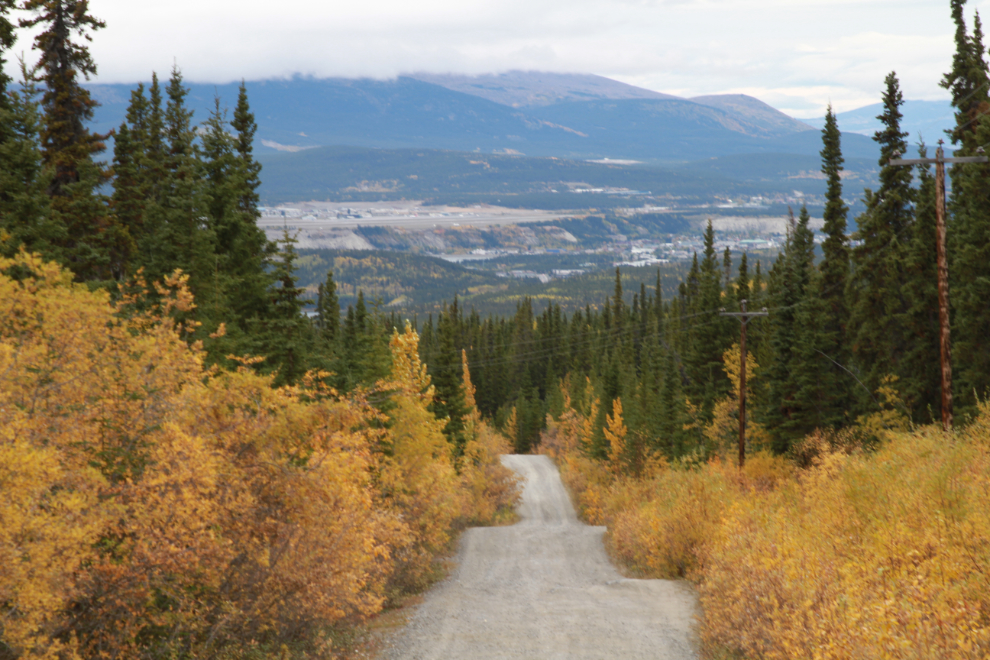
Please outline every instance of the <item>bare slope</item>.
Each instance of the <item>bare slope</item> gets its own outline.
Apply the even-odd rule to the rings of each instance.
[[[523,520],[513,527],[469,529],[463,536],[456,572],[424,600],[407,627],[393,639],[385,657],[409,659],[476,658],[648,658],[656,660],[697,658],[691,637],[696,609],[694,594],[681,582],[623,579],[608,561],[602,542],[603,527],[591,527],[579,523],[553,463],[545,456],[503,456],[503,462],[527,480],[519,512]]]
[[[756,98],[741,94],[722,94],[696,97],[689,99],[696,103],[720,109],[748,119],[751,124],[761,127],[764,131],[763,135],[768,137],[810,130],[814,127],[799,120],[790,117]]]
[[[417,73],[409,77],[513,107],[542,106],[565,101],[578,101],[612,99],[674,99],[678,97],[638,87],[596,75],[559,73],[532,71],[511,71],[503,73],[472,76],[464,75]]]

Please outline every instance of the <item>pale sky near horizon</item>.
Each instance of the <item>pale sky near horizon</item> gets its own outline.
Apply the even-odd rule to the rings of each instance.
[[[281,0],[275,3],[256,0],[90,0],[91,13],[107,22],[107,28],[94,34],[91,47],[99,69],[98,82],[132,82],[148,79],[152,69],[164,75],[176,61],[188,81],[219,83],[300,75],[386,78],[412,71],[476,74],[518,69],[597,74],[650,89],[686,97],[720,93],[750,94],[793,116],[820,116],[830,100],[838,113],[878,102],[885,74],[896,69],[907,99],[942,99],[948,96],[937,84],[951,63],[954,31],[948,0],[418,0]],[[990,0],[969,0],[966,11],[971,26],[974,9],[986,13]],[[30,50],[30,35],[22,35],[14,53]]]

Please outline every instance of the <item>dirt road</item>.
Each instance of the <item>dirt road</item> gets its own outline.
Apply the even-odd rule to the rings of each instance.
[[[503,456],[503,462],[526,479],[520,511],[521,521],[512,527],[470,529],[463,535],[456,569],[446,581],[428,593],[406,627],[387,641],[383,656],[396,659],[591,658],[648,658],[657,660],[697,658],[691,636],[696,610],[695,598],[687,586],[673,581],[624,579],[609,562],[602,543],[603,527],[590,527],[579,522],[553,463],[545,456]]]

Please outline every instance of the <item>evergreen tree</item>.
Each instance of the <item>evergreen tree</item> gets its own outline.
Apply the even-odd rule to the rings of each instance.
[[[848,390],[836,359],[825,351],[833,350],[837,343],[830,322],[830,311],[824,291],[824,273],[811,269],[805,294],[796,307],[794,318],[796,336],[792,351],[789,390],[794,393],[786,418],[780,426],[781,436],[798,439],[818,429],[836,429],[846,421]]]
[[[742,254],[740,261],[738,276],[735,283],[735,294],[739,301],[745,300],[752,303],[748,267],[748,256],[746,252]],[[751,308],[747,306],[748,309],[753,309]]]
[[[929,167],[918,165],[919,186],[916,195],[915,218],[905,256],[905,278],[904,292],[909,304],[901,321],[906,329],[909,342],[900,363],[899,386],[902,398],[917,423],[929,423],[938,419],[941,403],[940,336],[937,277],[937,247],[935,201],[935,179]],[[927,150],[923,143],[919,149],[919,158],[927,158]]]
[[[340,330],[340,306],[332,270],[328,270],[325,282],[319,285],[318,290],[317,309],[316,309],[319,334],[325,346],[334,347],[339,338]]]
[[[826,202],[823,214],[826,238],[822,245],[823,258],[819,266],[821,279],[816,288],[823,301],[823,310],[811,309],[805,310],[810,320],[814,317],[823,325],[819,334],[816,330],[814,338],[806,337],[804,341],[810,342],[816,351],[828,356],[825,374],[830,385],[828,410],[823,412],[823,420],[836,420],[839,412],[851,406],[852,381],[841,365],[850,368],[852,355],[849,339],[849,311],[846,299],[850,272],[850,248],[847,233],[847,207],[842,198],[841,174],[844,161],[841,152],[841,136],[834,113],[829,104],[822,133],[823,147],[821,151],[822,171],[827,181]],[[818,361],[825,359],[819,354]],[[814,365],[817,370],[822,365]]]
[[[731,386],[722,364],[722,355],[731,343],[727,320],[719,315],[719,310],[723,307],[721,273],[714,246],[714,229],[709,220],[704,237],[705,250],[698,274],[698,293],[695,304],[690,308],[694,318],[689,326],[690,343],[685,362],[688,378],[687,394],[694,404],[699,407],[701,418],[707,421],[710,417],[715,401],[726,394]]]
[[[40,120],[35,84],[25,70],[20,91],[12,91],[6,87],[9,79],[0,74],[0,254],[12,255],[21,247],[40,254],[49,260],[62,260],[61,246],[65,243],[65,226],[53,220],[47,190],[50,173],[43,167],[39,141]],[[0,44],[0,71],[3,65],[3,48]],[[0,28],[4,25],[4,16],[0,12]]]
[[[94,160],[94,156],[105,151],[104,136],[92,134],[86,126],[97,104],[77,78],[81,75],[87,79],[97,71],[86,45],[72,40],[76,34],[88,42],[89,33],[104,28],[104,23],[89,14],[87,0],[26,0],[22,7],[34,15],[19,22],[22,27],[41,28],[34,40],[35,47],[42,54],[36,79],[45,86],[41,101],[44,113],[40,133],[42,160],[49,173],[48,186],[53,220],[65,227],[60,247],[61,258],[81,281],[96,281],[122,277],[126,265],[121,260],[123,252],[119,243],[127,241],[108,210],[107,200],[98,193],[98,188],[109,180],[110,175],[106,167]]]
[[[298,256],[295,250],[296,239],[285,229],[279,252],[273,264],[273,277],[275,284],[270,291],[270,312],[253,333],[256,354],[264,356],[263,371],[277,374],[272,385],[277,386],[296,383],[310,367],[312,341],[311,326],[301,312],[306,302],[303,297],[305,290],[298,287],[295,272],[295,263]]]
[[[448,419],[444,432],[458,456],[462,453],[466,439],[464,435],[464,416],[468,412],[465,406],[460,355],[457,339],[460,321],[458,304],[456,296],[454,302],[440,314],[438,327],[439,341],[438,352],[434,359],[432,378],[436,393],[432,408],[435,415],[440,419]],[[523,426],[528,429],[528,418],[524,418]]]
[[[202,333],[212,332],[220,322],[227,321],[224,287],[221,281],[219,257],[216,253],[216,235],[209,218],[208,199],[203,179],[203,170],[196,144],[196,131],[191,121],[193,112],[185,107],[185,101],[188,91],[183,85],[181,72],[174,66],[167,90],[168,101],[164,113],[161,146],[164,151],[163,164],[157,190],[158,201],[147,209],[148,228],[141,252],[146,273],[151,279],[158,279],[179,268],[189,276],[190,287],[198,300],[197,320],[203,323]],[[149,126],[156,122],[156,98],[153,92],[149,117]],[[154,138],[149,138],[149,158],[158,147]]]
[[[982,164],[956,164],[951,167],[952,195],[948,205],[952,212],[952,221],[948,228],[950,292],[952,306],[953,380],[957,415],[964,416],[972,410],[977,398],[986,396],[990,390],[990,344],[985,340],[990,334],[990,245],[990,224],[987,220],[987,210],[990,206],[990,168]],[[990,119],[985,111],[990,98],[990,81],[979,14],[975,16],[972,36],[968,34],[963,15],[964,0],[951,0],[952,16],[956,26],[955,38],[956,48],[951,71],[944,76],[941,85],[950,91],[956,112],[956,126],[949,132],[957,156],[972,156],[980,146],[990,143]]]
[[[228,123],[219,98],[215,99],[213,112],[205,123],[202,139],[202,151],[205,193],[211,225],[216,237],[216,250],[220,267],[232,292],[236,291],[229,304],[234,318],[243,325],[251,318],[265,315],[265,294],[270,280],[265,267],[272,255],[273,247],[257,224],[259,218],[257,189],[260,167],[253,160],[252,143],[256,128],[248,103],[245,89],[242,83],[234,120]],[[237,130],[236,136],[228,132],[228,126]]]
[[[783,251],[779,254],[771,272],[769,290],[770,360],[760,375],[765,381],[763,389],[765,398],[761,403],[762,421],[772,437],[772,449],[778,453],[786,453],[795,437],[789,427],[791,419],[798,407],[798,385],[795,381],[793,372],[798,334],[798,307],[805,298],[813,269],[813,256],[814,250],[813,233],[808,226],[810,218],[806,208],[802,208],[799,222],[793,225],[793,213],[791,217],[793,229],[789,231]]]
[[[885,128],[876,132],[874,139],[880,146],[880,188],[876,193],[868,189],[865,194],[866,211],[858,218],[859,229],[855,236],[861,243],[852,250],[853,271],[850,278],[849,295],[852,302],[850,326],[856,329],[851,333],[852,347],[863,382],[869,391],[859,389],[861,405],[872,406],[872,394],[881,384],[884,377],[900,372],[899,361],[910,340],[900,319],[908,308],[904,292],[906,250],[910,240],[909,229],[913,221],[913,206],[912,173],[910,168],[889,165],[889,160],[906,151],[906,134],[900,128],[902,97],[896,75],[892,73],[887,76],[883,102],[883,113],[878,117]]]

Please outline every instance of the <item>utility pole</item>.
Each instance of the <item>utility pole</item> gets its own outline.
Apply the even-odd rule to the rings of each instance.
[[[936,167],[936,180],[937,266],[940,333],[941,388],[942,422],[945,431],[950,431],[953,423],[952,379],[951,358],[948,274],[946,239],[945,199],[945,163],[988,163],[988,157],[983,155],[971,157],[959,157],[945,158],[940,138],[935,159],[900,159],[898,152],[888,163],[893,166],[929,165],[934,163]],[[976,153],[982,154],[983,150],[979,148]]]
[[[739,428],[738,451],[740,469],[744,466],[745,460],[746,397],[746,330],[748,321],[752,318],[768,316],[767,308],[763,308],[760,312],[747,312],[746,307],[748,301],[744,299],[740,301],[741,312],[735,313],[726,312],[723,308],[720,312],[720,316],[729,316],[738,317],[741,322],[740,351],[740,381],[739,404]]]

